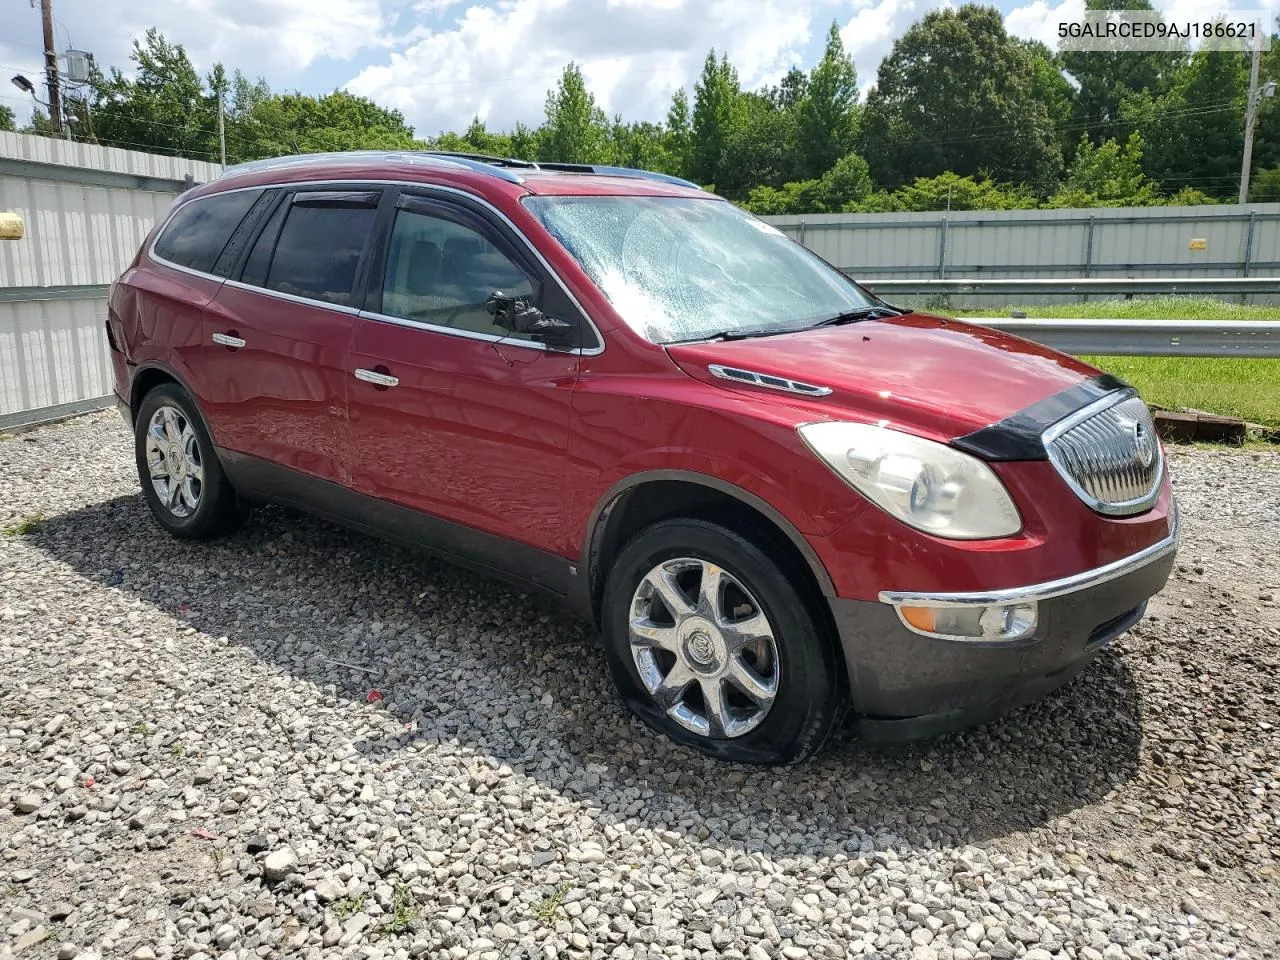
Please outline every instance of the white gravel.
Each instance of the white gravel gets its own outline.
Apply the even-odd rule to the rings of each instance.
[[[303,516],[263,510],[242,534],[210,546],[173,541],[150,521],[134,475],[128,437],[114,412],[2,440],[0,448],[0,601],[0,953],[34,957],[670,957],[887,957],[917,960],[1275,956],[1280,934],[1280,607],[1280,453],[1212,450],[1176,451],[1172,465],[1186,520],[1179,571],[1149,618],[1060,694],[974,732],[879,752],[845,739],[802,767],[778,770],[726,767],[671,745],[630,720],[614,697],[591,632],[557,609],[490,581]],[[29,533],[13,529],[40,514],[47,518]]]

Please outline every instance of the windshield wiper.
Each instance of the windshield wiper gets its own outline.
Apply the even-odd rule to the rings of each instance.
[[[901,315],[905,312],[886,305],[874,305],[851,309],[812,324],[810,329],[820,327],[841,325],[862,320]]]
[[[677,344],[710,341],[730,341],[772,336],[788,333],[795,332],[795,328],[765,328],[756,330],[742,329],[726,330],[682,340],[669,341],[673,344]]]

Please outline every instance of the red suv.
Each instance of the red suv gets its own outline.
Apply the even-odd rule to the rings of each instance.
[[[231,531],[257,502],[288,503],[565,599],[599,626],[609,667],[629,708],[669,737],[728,760],[777,764],[811,755],[851,708],[865,737],[884,740],[924,735],[987,719],[1061,685],[1139,619],[1173,566],[1178,523],[1161,447],[1145,403],[1123,383],[1058,352],[995,331],[890,307],[776,229],[691,184],[650,172],[425,153],[364,153],[296,157],[246,164],[183,196],[111,290],[108,325],[118,400],[134,432],[141,485],[157,521],[174,535],[198,540]]]

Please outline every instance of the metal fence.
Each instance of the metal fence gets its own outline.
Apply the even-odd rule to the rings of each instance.
[[[1280,321],[1155,321],[1106,319],[985,317],[967,318],[969,322],[991,327],[1076,355],[1265,358],[1280,358]]]
[[[1280,204],[1181,207],[810,215],[767,218],[777,227],[853,277],[879,288],[885,281],[969,280],[969,289],[936,292],[932,305],[957,309],[994,304],[993,296],[1008,295],[1008,289],[974,287],[971,281],[992,279],[1145,278],[1273,277],[1280,273]],[[1056,292],[1023,292],[1021,303],[1052,303],[1079,298],[1073,291]],[[1246,295],[1253,302],[1280,302],[1280,284]]]
[[[215,176],[220,168],[212,164],[0,131],[0,211],[17,211],[26,225],[23,239],[0,241],[0,428],[49,418],[99,406],[111,390],[104,329],[106,288],[131,260],[149,230],[186,185],[188,176],[199,182]]]

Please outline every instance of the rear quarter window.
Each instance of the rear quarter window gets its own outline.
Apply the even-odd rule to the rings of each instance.
[[[155,255],[170,263],[202,272],[211,272],[221,253],[234,232],[263,191],[259,190],[242,190],[204,197],[188,202],[177,211],[163,230],[154,247]]]

